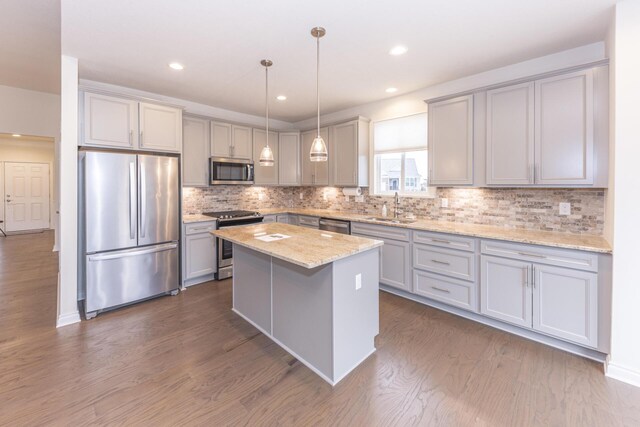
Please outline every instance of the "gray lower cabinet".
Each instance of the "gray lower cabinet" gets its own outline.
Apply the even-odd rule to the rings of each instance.
[[[477,300],[476,283],[452,278],[431,273],[414,268],[413,279],[414,293],[416,294],[470,311],[477,311]]]
[[[263,223],[270,223],[277,222],[277,215],[265,215],[263,218]]]
[[[528,328],[559,338],[591,347],[598,347],[598,277],[597,273],[547,265],[519,260],[482,255],[481,260],[482,277],[481,282],[481,313],[500,320]]]
[[[379,279],[380,283],[386,285],[408,292],[412,292],[412,272],[411,263],[412,259],[410,238],[411,234],[409,230],[393,227],[364,224],[352,222],[352,235],[381,240],[385,243],[380,250],[379,271]]]
[[[482,255],[481,260],[481,313],[488,316],[507,322],[521,326],[531,328],[532,324],[532,294],[529,284],[531,268],[531,263],[527,262]]]
[[[185,224],[184,229],[183,252],[183,286],[187,287],[193,285],[211,280],[213,279],[217,269],[216,244],[216,238],[209,232],[216,229],[216,221],[208,221],[199,223]]]
[[[586,272],[557,267],[533,264],[533,328],[541,332],[591,347],[598,347],[598,282],[596,273]]]
[[[318,217],[302,215],[298,215],[297,218],[297,225],[310,228],[318,229],[319,227],[319,222],[320,218]]]

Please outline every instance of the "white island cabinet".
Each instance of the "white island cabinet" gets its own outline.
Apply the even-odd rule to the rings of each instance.
[[[380,241],[277,223],[264,223],[256,225],[218,230],[212,233],[233,243],[233,311],[245,319],[333,386],[337,383],[375,351],[374,338],[379,332],[378,273],[377,264]],[[261,240],[262,236],[285,235],[290,237],[269,242]]]

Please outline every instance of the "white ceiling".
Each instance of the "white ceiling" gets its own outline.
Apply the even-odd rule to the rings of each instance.
[[[59,93],[60,79],[60,0],[0,0],[0,85],[52,93]]]
[[[397,86],[399,95],[438,83],[590,43],[604,39],[614,0],[376,0],[319,0],[314,2],[295,0],[135,0],[62,0],[62,52],[79,58],[81,78],[126,86],[260,116],[264,110],[264,70],[258,62],[265,57],[274,61],[270,76],[272,117],[292,122],[313,116],[315,112],[315,40],[310,34],[311,28],[320,24],[328,30],[321,42],[321,110],[326,113],[393,96],[385,93],[386,87]],[[395,44],[404,44],[410,49],[404,56],[394,57],[387,53]],[[177,60],[186,66],[182,72],[171,71],[166,64]],[[287,101],[278,103],[274,97],[285,93]]]

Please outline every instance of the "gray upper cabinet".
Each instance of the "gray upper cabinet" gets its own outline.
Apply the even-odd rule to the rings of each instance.
[[[493,317],[506,322],[529,328],[532,326],[532,293],[530,288],[531,264],[523,261],[506,259],[482,255],[481,260],[481,313],[487,316]]]
[[[82,99],[83,115],[83,130],[80,145],[97,146],[113,148],[136,149],[150,151],[181,152],[182,146],[182,110],[179,108],[105,95],[85,92]]]
[[[254,181],[256,185],[278,185],[278,175],[280,160],[280,154],[278,140],[278,133],[269,131],[269,145],[272,150],[274,157],[274,166],[262,166],[259,162],[261,151],[266,145],[266,131],[261,129],[253,129],[253,150],[254,172]]]
[[[98,146],[134,149],[138,147],[138,102],[132,100],[85,92],[83,99],[84,112],[83,121],[83,133],[80,145]]]
[[[283,132],[278,135],[279,139],[278,162],[278,180],[280,185],[295,186],[300,185],[300,134],[297,132]]]
[[[302,185],[308,185],[312,186],[317,185],[329,185],[329,161],[325,162],[311,162],[309,155],[313,141],[317,135],[317,129],[301,133],[302,142],[301,161]],[[327,144],[329,159],[332,156],[331,147],[329,143],[329,135],[328,128],[325,127],[320,129],[321,136]]]
[[[473,94],[442,101],[430,103],[428,109],[428,137],[430,185],[444,186],[473,185]]]
[[[486,184],[491,185],[528,185],[534,183],[534,82],[530,82],[486,91]]]
[[[594,136],[593,71],[590,69],[539,80],[535,82],[535,118],[536,164],[535,177],[536,183],[543,185],[586,185],[593,184]]]
[[[208,169],[209,147],[209,121],[203,119],[192,117],[184,117],[183,122],[183,150],[182,162],[183,180],[182,185],[186,187],[208,186]]]
[[[253,153],[252,133],[252,129],[248,127],[232,125],[232,157],[244,159],[252,159]]]
[[[533,328],[541,332],[584,345],[598,347],[598,297],[597,274],[558,267],[533,264]]]
[[[369,125],[369,121],[361,118],[358,119],[329,127],[330,137],[330,185],[349,187],[368,186]]]
[[[211,145],[210,152],[212,157],[232,157],[232,124],[213,121],[211,123]]]
[[[211,157],[224,157],[251,160],[253,156],[253,139],[252,130],[250,127],[234,125],[222,122],[211,121]]]
[[[182,110],[178,108],[141,102],[139,105],[139,148],[144,150],[155,151],[180,152],[182,148]]]

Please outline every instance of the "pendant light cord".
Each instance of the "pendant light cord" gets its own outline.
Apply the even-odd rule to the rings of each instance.
[[[319,51],[320,47],[320,34],[318,34],[316,38],[317,40],[317,80],[316,84],[317,98],[317,135],[319,138],[320,134],[320,112],[319,89],[319,67],[320,55]]]
[[[269,98],[269,94],[268,89],[269,91],[268,82],[268,66],[265,66],[266,80],[265,78],[266,84],[266,92],[265,90],[266,96],[265,102],[266,106],[266,146],[269,147]]]

